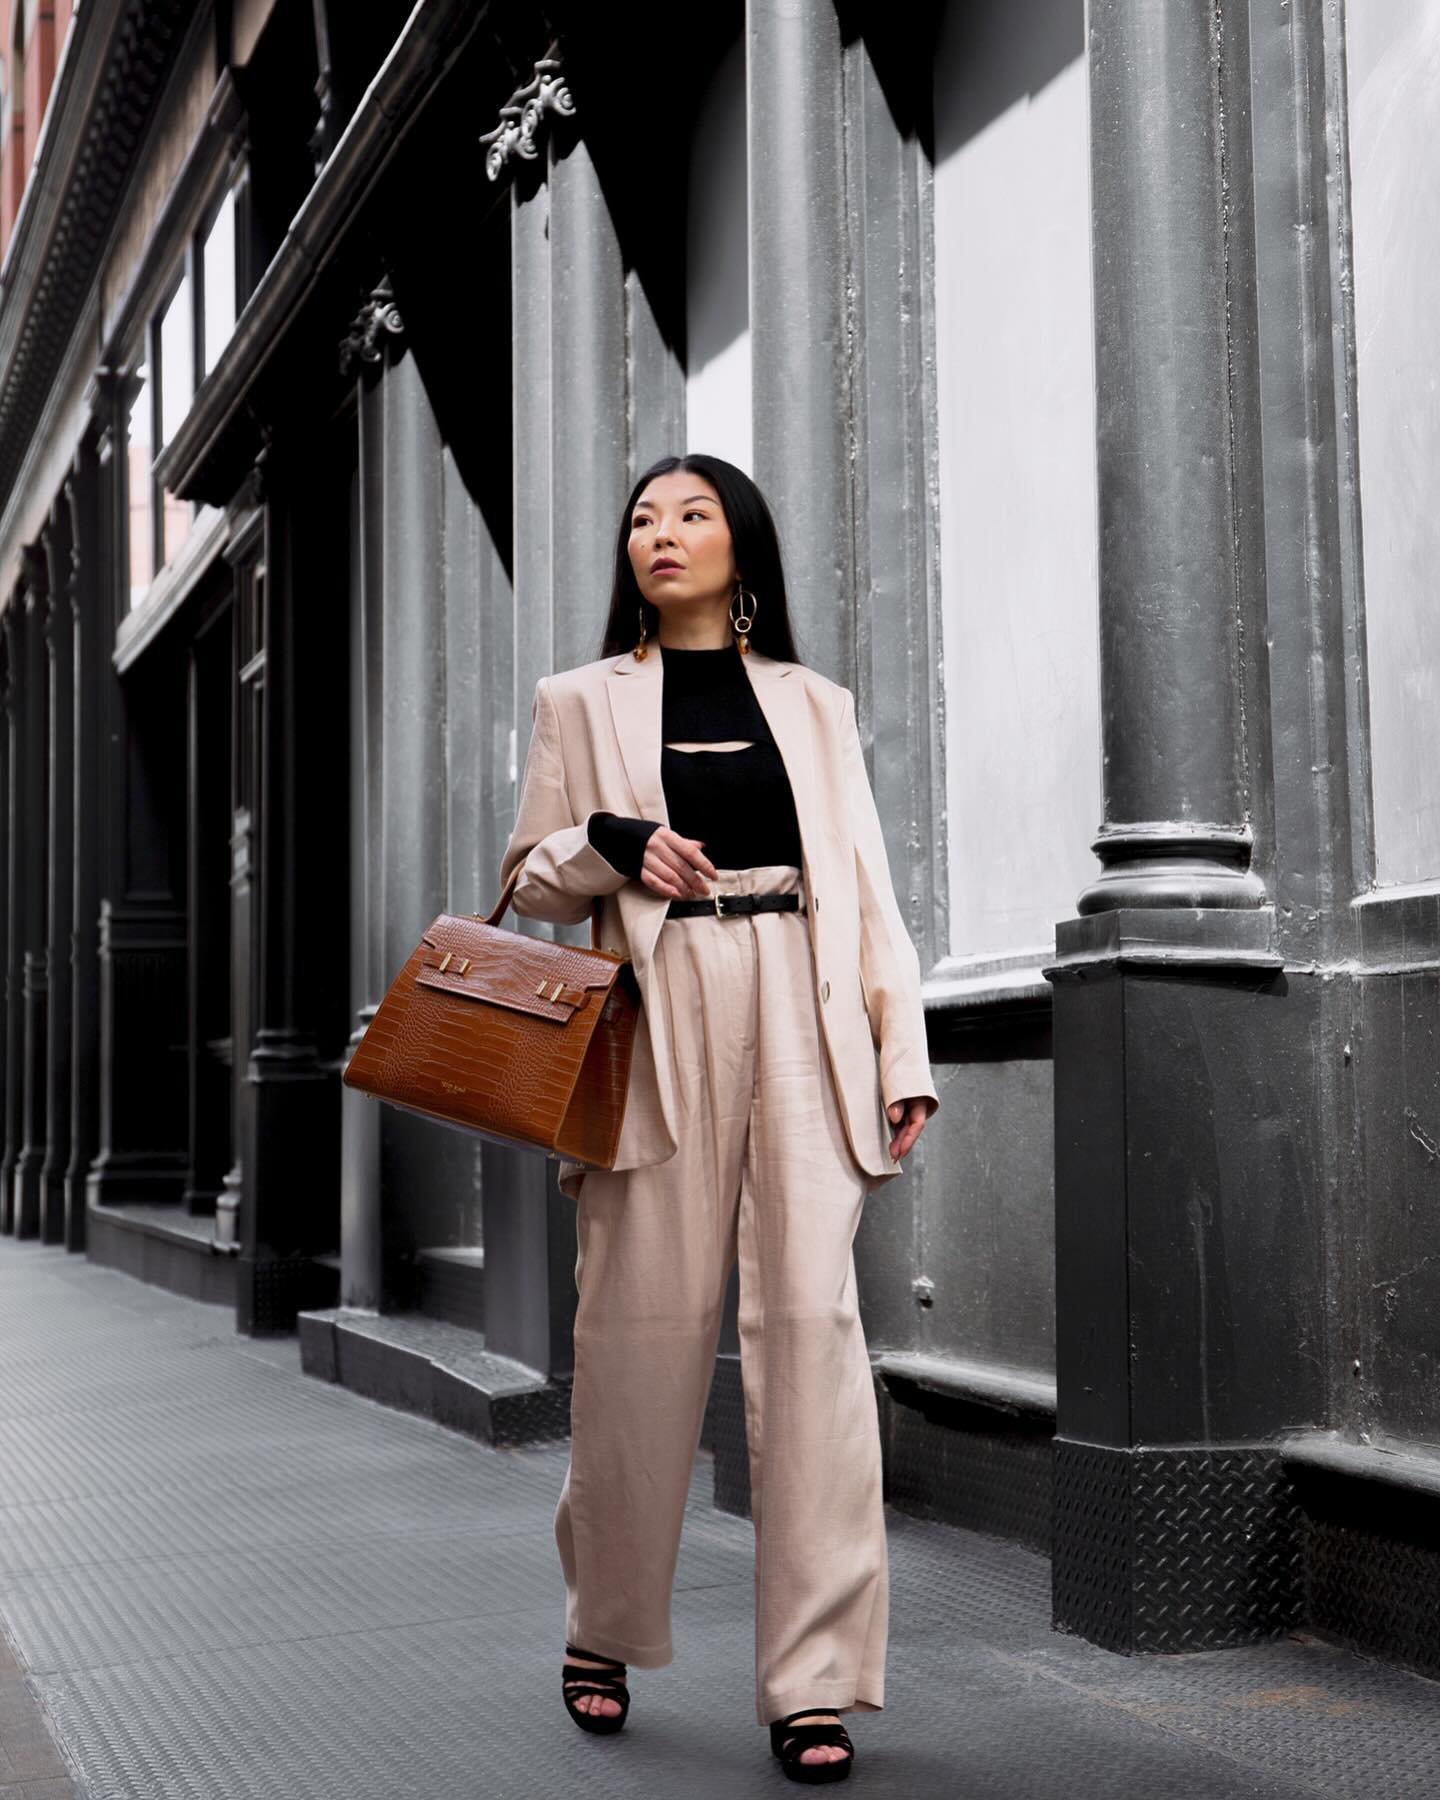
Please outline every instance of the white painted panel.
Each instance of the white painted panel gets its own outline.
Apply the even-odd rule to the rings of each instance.
[[[718,62],[697,111],[690,162],[687,261],[687,450],[719,455],[753,474],[749,308],[746,106],[743,38],[738,37]]]
[[[1436,754],[1440,699],[1440,611],[1434,586],[1440,562],[1440,370],[1436,332],[1440,299],[1440,0],[1369,0],[1346,8],[1357,365],[1359,457],[1377,881],[1386,886],[1440,877],[1440,757]]]
[[[1088,121],[1082,0],[1036,0],[1021,10],[998,0],[950,0],[936,58],[935,233],[941,556],[952,956],[981,958],[1053,947],[1054,922],[1073,915],[1078,894],[1098,870],[1089,846],[1101,819],[1093,352],[1089,232]]]

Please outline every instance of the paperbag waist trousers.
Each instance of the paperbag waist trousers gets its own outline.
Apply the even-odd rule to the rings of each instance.
[[[808,1706],[864,1711],[882,1708],[888,1621],[888,1572],[877,1405],[858,1307],[853,1242],[868,1186],[849,1148],[822,1037],[807,917],[804,911],[664,920],[656,943],[654,993],[669,1010],[678,1106],[676,1154],[661,1165],[586,1173],[578,1195],[571,1457],[555,1516],[570,1643],[644,1668],[672,1660],[670,1605],[685,1505],[712,1375],[730,1270],[738,1257],[740,1351],[755,1537],[756,1714],[761,1724]],[[712,891],[804,894],[801,869],[777,865],[717,872]]]

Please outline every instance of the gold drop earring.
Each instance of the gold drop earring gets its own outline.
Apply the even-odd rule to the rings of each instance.
[[[646,621],[644,604],[639,607],[640,634],[638,641],[634,649],[633,654],[635,661],[644,661],[648,654],[646,643]]]
[[[743,587],[737,579],[737,591],[730,610],[730,618],[737,641],[737,648],[741,654],[749,654],[748,637],[753,625],[757,606],[753,593]],[[748,598],[751,610],[747,616],[744,610],[744,602]],[[736,615],[736,605],[740,606],[740,617]]]

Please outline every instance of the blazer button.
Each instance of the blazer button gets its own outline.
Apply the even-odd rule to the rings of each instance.
[[[822,1002],[828,1002],[830,991],[830,985],[827,979],[821,984],[821,996]]]
[[[812,912],[818,912],[820,900],[818,895],[813,895],[811,902],[811,908]]]

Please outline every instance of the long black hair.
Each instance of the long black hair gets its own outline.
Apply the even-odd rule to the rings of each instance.
[[[644,609],[648,639],[658,638],[660,610],[642,598],[629,556],[630,521],[638,498],[651,480],[677,470],[697,474],[717,492],[731,533],[736,566],[743,573],[745,589],[755,598],[754,624],[748,638],[752,649],[780,660],[799,662],[790,620],[778,533],[769,505],[752,479],[731,462],[698,452],[660,458],[636,480],[620,520],[615,550],[612,592],[600,657],[613,656],[634,648],[639,638],[640,609]]]

